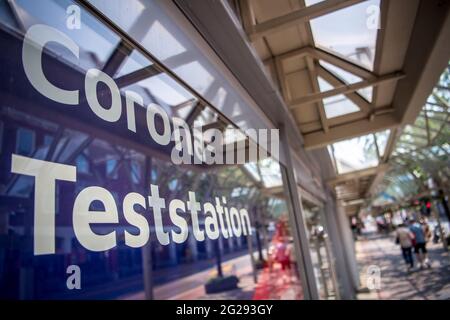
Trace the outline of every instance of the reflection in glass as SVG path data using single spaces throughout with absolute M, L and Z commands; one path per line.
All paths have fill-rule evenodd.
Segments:
M 55 43 L 51 43 L 46 47 L 60 59 L 86 70 L 93 67 L 102 68 L 121 39 L 115 34 L 110 32 L 107 27 L 102 24 L 91 16 L 87 14 L 82 18 L 82 28 L 70 30 L 71 37 L 80 47 L 79 60 L 71 54 L 63 47 Z M 59 1 L 51 0 L 33 1 L 21 0 L 10 1 L 11 10 L 14 10 L 18 25 L 22 26 L 26 30 L 36 24 L 45 24 L 59 30 L 69 30 L 66 26 L 67 17 L 66 10 L 73 2 L 69 0 L 63 0 Z
M 303 214 L 305 218 L 310 251 L 314 272 L 316 282 L 319 293 L 320 299 L 337 299 L 336 284 L 337 282 L 334 267 L 334 260 L 331 254 L 329 239 L 324 223 L 323 208 L 320 207 L 302 198 L 302 204 Z
M 32 154 L 34 150 L 35 138 L 34 133 L 32 130 L 23 128 L 18 128 L 17 131 L 17 146 L 16 150 L 17 154 L 24 155 L 30 155 Z
M 329 119 L 332 118 L 360 111 L 359 107 L 354 103 L 348 99 L 345 95 L 340 94 L 334 96 L 323 99 L 326 117 Z M 318 80 L 320 91 L 323 92 L 328 91 L 334 88 L 326 81 L 322 78 L 318 76 Z
M 68 32 L 65 23 L 65 8 L 75 2 L 46 0 L 44 5 L 35 1 L 12 2 L 20 14 L 0 21 L 0 42 L 10 49 L 0 51 L 1 76 L 18 85 L 0 84 L 0 120 L 2 124 L 2 147 L 0 155 L 0 298 L 17 299 L 192 299 L 209 298 L 232 299 L 299 299 L 303 297 L 289 216 L 285 187 L 281 179 L 282 167 L 271 158 L 243 165 L 174 165 L 170 159 L 170 148 L 156 144 L 147 134 L 146 113 L 149 103 L 157 103 L 171 116 L 182 117 L 191 128 L 195 123 L 216 128 L 234 136 L 233 125 L 212 107 L 203 103 L 196 95 L 159 68 L 142 54 L 131 48 L 114 32 L 83 9 L 81 29 Z M 55 85 L 82 89 L 86 68 L 95 67 L 112 77 L 120 90 L 121 107 L 125 108 L 125 90 L 133 90 L 143 98 L 143 104 L 135 107 L 136 131 L 129 130 L 125 116 L 114 122 L 103 121 L 93 114 L 82 91 L 78 105 L 70 107 L 54 102 L 32 88 L 20 62 L 24 31 L 36 22 L 47 24 L 72 38 L 80 47 L 80 61 L 56 44 L 49 45 L 42 57 L 46 74 Z M 175 199 L 187 202 L 190 191 L 194 191 L 199 202 L 227 201 L 226 208 L 244 208 L 248 211 L 252 232 L 246 235 L 197 240 L 193 234 L 193 215 L 187 210 L 177 213 L 187 224 L 187 240 L 181 243 L 161 244 L 155 233 L 162 230 L 180 232 L 181 227 L 174 225 L 168 207 L 162 208 L 160 225 L 155 224 L 155 211 L 149 207 L 134 205 L 135 215 L 148 221 L 150 239 L 141 247 L 131 247 L 126 240 L 128 236 L 143 232 L 124 217 L 124 198 L 131 193 L 141 194 L 146 201 L 152 184 L 159 186 L 159 195 L 168 203 Z M 35 178 L 11 172 L 11 160 L 16 152 L 37 160 L 76 167 L 76 181 L 58 181 L 55 193 L 55 254 L 33 255 L 34 227 L 33 223 Z M 116 246 L 104 251 L 87 250 L 74 233 L 73 220 L 74 201 L 86 187 L 99 186 L 111 194 L 119 213 L 117 222 L 91 224 L 92 231 L 99 235 L 114 234 Z M 82 271 L 82 290 L 68 290 L 66 268 L 75 263 Z M 224 279 L 238 279 L 238 287 L 218 295 L 207 292 L 206 287 Z M 99 103 L 103 106 L 111 105 L 111 96 L 100 83 L 96 88 Z M 106 207 L 102 201 L 91 201 L 88 211 L 105 211 Z M 206 214 L 199 214 L 198 219 L 199 228 L 205 230 Z M 14 19 L 23 19 L 25 30 L 18 29 Z M 174 44 L 175 56 L 185 49 Z M 156 23 L 152 38 L 162 31 Z M 8 16 L 9 11 L 3 10 L 1 17 Z M 237 133 L 241 140 L 247 138 Z
M 346 140 L 332 144 L 329 148 L 330 154 L 334 157 L 338 173 L 344 173 L 376 166 L 379 162 L 373 134 L 363 136 Z

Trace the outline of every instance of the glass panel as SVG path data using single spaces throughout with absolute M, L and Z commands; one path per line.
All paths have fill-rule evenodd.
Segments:
M 394 195 L 399 199 L 414 199 L 419 194 L 423 193 L 423 183 L 432 177 L 446 176 L 448 172 L 448 152 L 450 151 L 448 143 L 449 137 L 447 118 L 447 111 L 444 105 L 448 103 L 448 97 L 436 94 L 444 89 L 440 87 L 449 79 L 449 68 L 447 67 L 442 74 L 439 82 L 427 100 L 426 104 L 423 108 L 413 125 L 407 125 L 402 134 L 397 142 L 395 151 L 393 152 L 394 160 L 398 165 L 392 168 L 386 175 L 380 188 L 389 194 Z M 435 223 L 433 216 L 429 217 L 427 213 L 427 218 L 429 218 L 431 223 Z M 427 127 L 430 131 L 428 137 Z M 444 221 L 448 219 L 443 216 Z M 441 185 L 442 189 L 446 187 Z M 404 173 L 410 171 L 410 173 Z
M 120 37 L 110 31 L 98 21 L 89 15 L 85 15 L 82 20 L 82 28 L 70 30 L 71 38 L 80 46 L 79 60 L 65 48 L 57 43 L 50 43 L 45 47 L 52 52 L 60 59 L 64 60 L 80 67 L 86 70 L 94 67 L 99 68 L 103 67 L 115 48 L 119 43 Z M 58 30 L 69 30 L 66 26 L 67 19 L 66 8 L 73 4 L 71 0 L 63 0 L 59 1 L 49 0 L 36 1 L 18 0 L 9 2 L 16 13 L 16 21 L 27 30 L 32 26 L 43 23 Z
M 85 155 L 81 154 L 77 156 L 76 160 L 75 160 L 78 172 L 86 174 L 90 173 L 89 162 Z
M 282 180 L 279 163 L 270 158 L 266 158 L 256 163 L 246 163 L 244 166 L 246 171 L 257 181 L 262 181 L 265 187 L 270 188 L 277 187 L 282 185 Z
M 33 130 L 28 129 L 24 128 L 18 128 L 17 131 L 17 143 L 16 150 L 17 154 L 24 155 L 30 155 L 34 152 L 35 144 L 35 135 L 33 131 Z
M 400 137 L 399 142 L 401 142 L 411 147 L 411 148 L 415 148 L 418 146 L 424 146 L 427 144 L 428 140 L 426 137 L 418 136 L 413 136 L 409 134 L 405 134 Z
M 376 44 L 379 10 L 379 0 L 369 0 L 331 13 L 311 20 L 310 22 L 313 35 L 316 46 L 342 57 L 350 61 L 358 64 L 372 71 L 374 61 Z M 310 1 L 305 1 L 309 5 Z
M 378 159 L 374 142 L 374 136 L 371 134 L 339 142 L 333 144 L 334 154 L 336 162 L 338 173 L 344 173 L 376 166 L 378 165 Z
M 351 113 L 360 111 L 359 107 L 343 95 L 338 95 L 323 99 L 326 117 L 328 118 L 332 118 L 344 115 Z M 333 88 L 330 84 L 320 77 L 318 77 L 319 85 L 321 92 L 332 90 Z
M 260 170 L 263 180 L 265 187 L 270 188 L 280 186 L 282 185 L 282 180 L 280 168 L 279 163 L 270 158 L 266 158 L 268 159 L 261 160 L 259 163 Z
M 396 153 L 400 154 L 404 154 L 412 152 L 410 151 L 412 150 L 402 147 L 403 146 L 399 146 L 398 148 L 397 146 Z
M 118 78 L 122 76 L 128 75 L 132 73 L 142 69 L 150 66 L 154 64 L 149 60 L 141 53 L 137 50 L 133 50 L 129 57 L 124 61 L 115 75 Z
M 386 146 L 390 135 L 390 131 L 389 129 L 384 131 L 375 133 L 377 145 L 379 149 L 380 156 L 383 156 L 385 152 Z
M 433 112 L 442 113 L 446 113 L 446 109 L 442 106 L 437 105 L 433 104 L 427 104 L 424 108 L 430 112 L 432 111 Z
M 353 84 L 362 81 L 362 78 L 359 77 L 340 68 L 334 65 L 321 60 L 319 60 L 319 63 L 326 69 L 346 84 Z M 356 91 L 369 102 L 372 102 L 372 99 L 373 87 L 367 87 Z
M 144 105 L 148 105 L 148 103 L 155 103 L 167 108 L 168 112 L 172 113 L 174 111 L 169 111 L 172 107 L 177 107 L 188 102 L 194 104 L 198 101 L 194 96 L 185 89 L 166 74 L 159 74 L 145 79 L 134 84 L 124 87 L 121 91 L 131 90 L 140 94 L 145 98 Z
M 446 154 L 450 154 L 450 144 L 446 143 L 444 143 L 441 147 L 448 153 Z
M 416 126 L 406 125 L 404 132 L 407 133 L 421 136 L 425 136 L 426 138 L 427 134 L 426 129 L 417 127 Z
M 124 49 L 122 39 L 88 12 L 81 9 L 81 28 L 73 30 L 66 28 L 66 7 L 79 2 L 47 0 L 42 2 L 24 1 L 11 2 L 21 14 L 16 18 L 0 5 L 0 42 L 6 50 L 0 51 L 1 78 L 10 80 L 0 82 L 0 120 L 2 130 L 0 165 L 0 299 L 144 299 L 149 291 L 158 299 L 302 299 L 303 295 L 298 273 L 300 261 L 295 253 L 288 193 L 281 177 L 285 169 L 271 158 L 251 163 L 208 166 L 204 163 L 179 165 L 171 161 L 175 141 L 161 142 L 161 136 L 176 125 L 174 116 L 184 118 L 190 133 L 195 123 L 227 132 L 226 144 L 236 135 L 241 141 L 248 138 L 240 132 L 211 106 L 200 103 L 199 97 L 169 75 L 153 67 L 154 63 L 134 49 Z M 51 37 L 40 55 L 37 39 L 24 40 L 25 34 L 31 35 L 37 22 L 44 31 L 38 36 L 61 35 L 81 51 L 78 60 L 64 44 Z M 44 77 L 56 88 L 71 91 L 59 95 L 39 87 L 40 81 L 32 82 L 23 64 L 30 64 L 35 73 L 37 63 L 42 63 Z M 67 268 L 72 265 L 80 267 L 82 290 L 70 290 L 67 284 Z M 54 209 L 56 215 L 41 225 L 33 218 L 42 216 L 41 208 L 45 209 L 44 221 Z M 231 285 L 235 289 L 217 294 L 212 292 L 222 285 Z M 213 136 L 200 133 L 206 147 Z M 30 60 L 22 60 L 23 50 L 31 50 Z M 99 79 L 87 91 L 84 83 Z M 76 92 L 76 101 L 63 100 Z M 10 23 L 18 18 L 25 21 L 20 24 Z M 15 27 L 25 25 L 24 31 Z M 94 67 L 94 74 L 86 71 Z
M 259 170 L 260 170 L 257 164 L 258 163 L 248 163 L 244 164 L 244 166 L 248 173 L 250 173 L 254 180 L 255 179 L 257 181 L 261 181 L 261 176 Z
M 236 89 L 238 82 L 224 74 L 220 60 L 212 55 L 210 49 L 200 41 L 194 40 L 199 33 L 191 26 L 174 17 L 171 11 L 172 5 L 165 1 L 153 1 L 131 0 L 126 1 L 96 0 L 87 1 L 97 8 L 130 36 L 147 50 L 180 78 L 229 119 L 242 128 L 265 128 L 271 125 L 269 121 L 262 120 L 257 114 L 255 107 L 250 100 L 244 98 Z
M 430 150 L 435 154 L 438 156 L 442 156 L 447 154 L 446 153 L 443 149 L 438 146 L 432 146 Z
M 3 140 L 4 128 L 4 124 L 1 120 L 0 123 L 0 152 L 1 154 L 1 150 L 3 149 Z
M 305 0 L 305 4 L 306 6 L 310 6 L 324 1 L 325 0 Z
M 427 116 L 430 122 L 431 121 L 435 121 L 439 123 L 442 123 L 447 121 L 447 113 L 445 113 L 436 109 L 431 109 L 427 108 Z
M 234 143 L 240 141 L 242 141 L 246 139 L 246 137 L 240 130 L 236 130 L 232 125 L 230 125 L 226 127 L 224 133 L 224 144 Z

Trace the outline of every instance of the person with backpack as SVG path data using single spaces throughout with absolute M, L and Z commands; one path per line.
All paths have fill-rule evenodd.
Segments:
M 414 219 L 410 219 L 410 225 L 409 229 L 414 235 L 414 250 L 417 259 L 419 263 L 419 267 L 422 268 L 425 266 L 429 268 L 431 266 L 428 258 L 426 244 L 427 240 L 427 236 L 423 225 L 422 225 Z

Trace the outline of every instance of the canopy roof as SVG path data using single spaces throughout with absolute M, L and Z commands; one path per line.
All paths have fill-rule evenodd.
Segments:
M 244 28 L 273 82 L 279 88 L 304 139 L 305 149 L 311 149 L 327 146 L 336 170 L 336 177 L 328 180 L 350 215 L 356 214 L 365 200 L 373 194 L 377 185 L 382 181 L 390 160 L 399 164 L 403 161 L 401 154 L 411 152 L 410 143 L 418 147 L 421 141 L 433 144 L 435 137 L 447 120 L 441 99 L 431 96 L 426 108 L 422 110 L 423 105 L 449 59 L 450 48 L 447 40 L 450 36 L 450 18 L 448 5 L 441 5 L 436 1 L 336 0 L 279 0 L 239 1 L 238 9 Z M 440 149 L 416 151 L 419 155 L 444 151 Z
M 450 190 L 450 105 L 450 62 L 432 92 L 422 110 L 414 123 L 405 127 L 401 135 L 397 141 L 390 161 L 391 167 L 380 185 L 375 188 L 375 198 L 372 204 L 378 206 L 389 204 L 400 204 L 421 196 L 429 195 L 430 191 L 429 178 L 433 179 L 431 187 L 435 189 Z

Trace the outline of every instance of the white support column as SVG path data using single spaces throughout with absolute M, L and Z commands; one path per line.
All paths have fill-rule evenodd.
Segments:
M 343 239 L 340 230 L 337 215 L 337 208 L 336 201 L 328 194 L 325 206 L 325 221 L 330 240 L 331 245 L 335 260 L 335 264 L 338 281 L 338 288 L 341 298 L 347 300 L 355 298 L 355 291 L 352 283 L 347 265 L 344 251 L 345 249 Z
M 303 288 L 304 296 L 305 300 L 319 300 L 319 295 L 315 279 L 314 269 L 312 263 L 307 233 L 300 196 L 293 167 L 291 153 L 286 132 L 284 128 L 280 128 L 280 140 L 281 152 L 284 152 L 286 163 L 286 170 L 282 170 L 283 183 L 285 187 L 286 197 L 289 210 L 289 219 L 292 230 L 297 257 L 299 272 Z
M 342 237 L 346 262 L 351 283 L 355 291 L 356 292 L 360 287 L 359 271 L 356 259 L 355 249 L 355 245 L 352 233 L 350 227 L 349 220 L 341 204 L 338 202 L 336 207 L 336 211 L 340 233 Z

